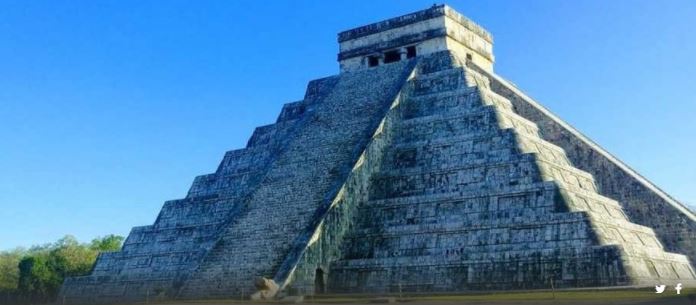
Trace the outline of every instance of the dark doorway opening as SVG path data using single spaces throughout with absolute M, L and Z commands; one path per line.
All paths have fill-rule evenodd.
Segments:
M 315 294 L 322 294 L 326 292 L 325 277 L 324 272 L 321 268 L 317 268 L 316 270 L 315 277 Z
M 401 56 L 398 50 L 392 50 L 394 51 L 389 51 L 384 53 L 384 63 L 390 63 L 399 61 L 401 59 L 400 55 Z
M 379 65 L 379 57 L 375 56 L 369 56 L 368 59 L 368 66 L 370 67 L 374 67 Z
M 412 58 L 416 57 L 416 48 L 415 46 L 411 46 L 406 48 L 407 54 L 407 58 Z

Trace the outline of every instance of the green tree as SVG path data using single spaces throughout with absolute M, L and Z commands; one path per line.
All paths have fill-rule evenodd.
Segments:
M 103 252 L 116 251 L 120 250 L 122 244 L 124 240 L 124 237 L 116 235 L 109 235 L 102 237 L 93 239 L 90 245 L 90 248 L 96 251 Z
M 17 289 L 19 277 L 19 270 L 18 266 L 21 259 L 25 254 L 26 250 L 19 248 L 13 250 L 0 252 L 0 293 L 14 293 Z
M 52 244 L 32 247 L 29 251 L 16 255 L 15 263 L 16 269 L 16 276 L 8 275 L 5 284 L 10 290 L 14 286 L 19 293 L 36 301 L 41 300 L 45 301 L 54 299 L 58 293 L 63 281 L 66 277 L 86 275 L 90 273 L 99 253 L 105 251 L 114 251 L 120 249 L 123 240 L 121 236 L 111 235 L 94 239 L 90 244 L 81 244 L 72 236 L 68 235 Z M 11 266 L 12 260 L 8 258 L 6 265 Z M 3 260 L 0 264 L 0 268 L 4 267 Z M 5 280 L 1 276 L 0 280 Z M 12 268 L 7 267 L 10 271 Z
M 61 282 L 64 277 L 84 275 L 88 274 L 92 267 L 98 254 L 98 251 L 84 245 L 82 245 L 72 236 L 65 236 L 54 244 L 53 248 L 49 253 L 49 257 L 48 266 L 61 278 Z
M 48 257 L 47 253 L 39 253 L 23 258 L 19 264 L 19 274 L 18 289 L 21 294 L 41 299 L 46 299 L 56 294 L 59 287 L 62 282 L 62 278 L 51 268 L 48 262 Z

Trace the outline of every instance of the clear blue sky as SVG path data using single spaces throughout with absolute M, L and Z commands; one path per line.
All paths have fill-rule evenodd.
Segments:
M 182 198 L 196 175 L 213 172 L 226 150 L 243 147 L 255 126 L 273 123 L 283 103 L 302 99 L 307 81 L 338 73 L 336 32 L 428 7 L 433 1 L 367 1 L 258 1 L 0 1 L 0 243 L 0 250 L 52 241 L 68 233 L 83 241 L 110 233 L 126 235 L 132 226 L 152 224 L 164 200 Z M 696 1 L 452 1 L 448 4 L 488 29 L 495 36 L 496 71 L 515 84 L 677 198 L 696 204 L 696 163 L 692 162 L 696 148 Z

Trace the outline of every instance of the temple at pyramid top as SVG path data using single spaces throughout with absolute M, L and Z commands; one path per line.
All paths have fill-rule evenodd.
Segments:
M 494 59 L 492 48 L 493 40 L 491 34 L 447 5 L 435 5 L 427 9 L 345 31 L 338 34 L 338 39 L 340 50 L 338 58 L 342 72 L 359 70 L 400 61 L 420 55 L 424 55 L 446 50 L 454 53 L 460 58 L 472 61 L 480 67 L 492 71 Z

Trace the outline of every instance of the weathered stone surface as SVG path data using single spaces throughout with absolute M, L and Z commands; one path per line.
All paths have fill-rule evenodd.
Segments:
M 694 269 L 689 260 L 696 255 L 696 222 L 693 213 L 492 72 L 492 61 L 469 55 L 476 44 L 493 42 L 488 34 L 447 7 L 437 6 L 428 10 L 342 33 L 339 38 L 349 67 L 337 76 L 311 81 L 303 100 L 284 105 L 276 123 L 257 128 L 245 148 L 227 152 L 215 173 L 196 177 L 186 198 L 166 202 L 153 225 L 133 228 L 121 251 L 101 254 L 90 276 L 68 279 L 61 290 L 67 302 L 88 303 L 131 300 L 140 302 L 149 296 L 190 299 L 235 297 L 265 299 L 275 296 L 304 295 L 327 292 L 350 293 L 421 292 L 535 288 L 576 287 L 631 285 L 648 286 L 669 280 L 696 285 Z M 375 44 L 401 50 L 411 43 L 419 43 L 416 56 L 370 67 L 361 46 Z M 448 34 L 443 38 L 417 34 L 434 29 Z M 417 35 L 425 40 L 405 40 L 403 35 Z M 253 279 L 265 278 L 260 291 Z
M 491 89 L 511 101 L 517 113 L 539 125 L 542 138 L 562 148 L 574 166 L 592 174 L 596 181 L 599 193 L 618 201 L 631 221 L 653 228 L 666 250 L 688 255 L 692 263 L 696 260 L 696 217 L 693 212 L 625 164 L 613 156 L 608 152 L 554 115 L 538 103 L 497 75 L 489 74 L 484 69 L 472 67 L 491 78 Z
M 330 203 L 361 152 L 370 140 L 370 136 L 389 107 L 397 91 L 412 68 L 411 62 L 403 62 L 371 70 L 338 75 L 334 89 L 316 103 L 315 113 L 307 123 L 307 127 L 297 134 L 297 139 L 289 144 L 286 150 L 274 163 L 247 203 L 246 208 L 221 234 L 215 246 L 187 281 L 179 295 L 184 298 L 196 298 L 208 296 L 226 297 L 252 290 L 251 284 L 255 276 L 274 277 L 275 271 L 287 255 L 299 233 L 312 223 L 322 206 Z M 218 283 L 211 287 L 211 283 Z
M 342 258 L 329 265 L 328 290 L 334 292 L 451 291 L 477 289 L 547 288 L 551 280 L 559 287 L 622 285 L 649 285 L 656 279 L 686 280 L 694 278 L 693 271 L 685 256 L 664 253 L 652 230 L 629 222 L 618 203 L 597 193 L 592 175 L 574 168 L 562 149 L 542 140 L 535 124 L 515 114 L 510 102 L 490 90 L 488 79 L 469 68 L 453 65 L 431 73 L 416 73 L 400 107 L 392 110 L 403 118 L 392 125 L 393 144 L 384 150 L 382 169 L 371 176 L 369 198 L 359 209 L 352 232 L 344 239 Z

